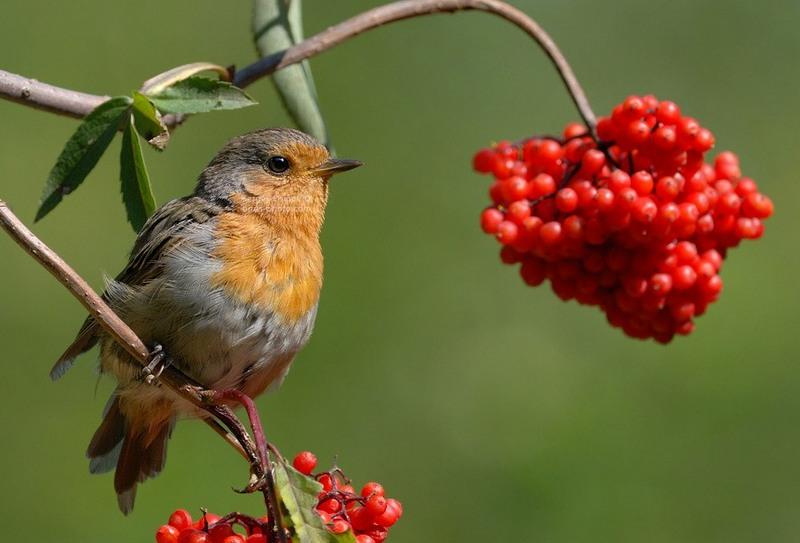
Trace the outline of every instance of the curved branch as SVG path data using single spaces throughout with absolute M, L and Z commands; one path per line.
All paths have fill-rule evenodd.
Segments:
M 305 60 L 323 52 L 361 33 L 392 22 L 432 14 L 474 10 L 490 13 L 505 19 L 523 30 L 538 43 L 554 64 L 585 124 L 594 136 L 596 119 L 584 92 L 566 59 L 550 36 L 534 20 L 518 9 L 500 0 L 402 0 L 371 9 L 323 31 L 286 50 L 263 58 L 234 73 L 233 83 L 240 87 L 245 87 L 277 70 Z M 29 106 L 74 117 L 82 117 L 107 98 L 63 89 L 28 79 L 0 70 L 0 98 L 10 99 Z M 169 118 L 173 126 L 180 123 L 182 119 Z

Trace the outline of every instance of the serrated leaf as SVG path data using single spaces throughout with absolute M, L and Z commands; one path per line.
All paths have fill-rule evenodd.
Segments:
M 330 141 L 322 114 L 318 104 L 316 89 L 308 60 L 301 63 L 286 67 L 274 73 L 272 79 L 291 117 L 300 129 L 312 135 L 325 145 L 330 147 Z M 301 0 L 254 0 L 253 23 L 254 38 L 258 52 L 263 57 L 287 49 L 303 40 L 302 13 Z
M 275 464 L 274 473 L 278 498 L 284 512 L 284 520 L 293 533 L 292 541 L 302 543 L 357 543 L 351 531 L 341 534 L 332 534 L 324 525 L 321 518 L 315 511 L 318 493 L 322 491 L 322 485 L 312 478 L 302 474 L 284 461 L 280 460 Z
M 193 76 L 178 82 L 155 94 L 147 94 L 148 99 L 161 111 L 170 113 L 183 114 L 201 113 L 210 111 L 236 109 L 256 105 L 255 101 L 242 90 L 227 82 L 199 76 Z
M 132 110 L 136 131 L 151 145 L 158 150 L 163 150 L 166 146 L 169 140 L 170 135 L 167 126 L 163 123 L 160 113 L 149 99 L 141 93 L 133 91 L 133 105 Z
M 135 231 L 139 232 L 147 219 L 155 210 L 156 206 L 149 175 L 146 168 L 139 139 L 135 129 L 133 115 L 124 130 L 120 158 L 120 168 L 121 190 L 128 219 Z
M 112 98 L 96 107 L 82 122 L 67 142 L 50 172 L 42 194 L 40 206 L 35 217 L 36 222 L 41 219 L 60 203 L 64 196 L 75 190 L 83 181 L 96 164 L 112 140 L 132 102 L 131 98 L 124 96 Z

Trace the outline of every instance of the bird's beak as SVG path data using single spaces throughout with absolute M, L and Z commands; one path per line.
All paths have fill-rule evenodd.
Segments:
M 330 158 L 316 168 L 315 173 L 325 177 L 328 177 L 338 173 L 354 169 L 362 165 L 362 162 L 355 160 L 332 158 Z

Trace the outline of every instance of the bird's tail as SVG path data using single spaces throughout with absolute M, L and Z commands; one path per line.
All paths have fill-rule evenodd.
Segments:
M 126 515 L 132 511 L 138 483 L 155 476 L 163 469 L 165 463 L 167 443 L 174 425 L 174 418 L 158 419 L 153 425 L 152 421 L 129 421 L 121 411 L 119 398 L 113 394 L 106 408 L 103 420 L 94 435 L 87 449 L 87 456 L 90 460 L 90 473 L 104 473 L 116 468 L 114 482 L 120 510 Z

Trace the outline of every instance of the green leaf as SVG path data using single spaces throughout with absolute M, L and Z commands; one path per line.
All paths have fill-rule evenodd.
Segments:
M 330 141 L 322 114 L 318 104 L 317 94 L 310 66 L 306 60 L 298 64 L 286 67 L 274 73 L 272 79 L 290 115 L 300 129 L 312 135 L 325 145 L 330 147 Z M 253 25 L 254 38 L 258 52 L 263 57 L 287 49 L 303 40 L 302 15 L 301 0 L 254 0 Z
M 318 495 L 322 490 L 322 485 L 314 479 L 299 472 L 280 458 L 274 469 L 278 498 L 284 512 L 284 520 L 293 533 L 292 542 L 296 541 L 300 543 L 355 543 L 355 537 L 351 531 L 341 534 L 333 534 L 325 527 L 320 516 L 315 511 Z
M 242 90 L 227 82 L 199 76 L 193 76 L 178 82 L 155 94 L 146 96 L 161 111 L 170 113 L 183 114 L 199 113 L 218 110 L 236 109 L 256 105 L 255 101 Z
M 125 96 L 112 98 L 96 107 L 83 121 L 65 145 L 49 175 L 42 194 L 40 206 L 35 217 L 36 221 L 40 220 L 59 204 L 64 196 L 75 190 L 83 181 L 96 164 L 110 143 L 118 129 L 123 118 L 129 110 L 132 100 Z
M 133 106 L 132 111 L 137 132 L 151 145 L 159 150 L 163 150 L 166 146 L 169 140 L 170 135 L 167 127 L 163 122 L 159 112 L 146 96 L 134 90 L 133 95 Z
M 120 169 L 121 189 L 128 219 L 135 231 L 139 232 L 147 219 L 155 210 L 156 206 L 149 177 L 144 160 L 138 136 L 135 129 L 135 121 L 132 115 L 124 130 L 120 158 Z

